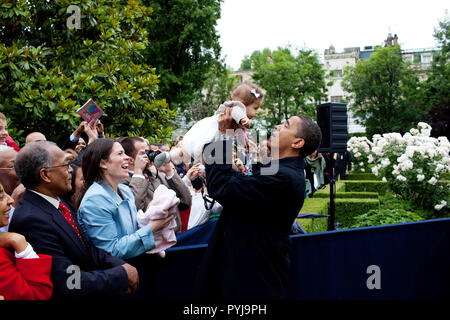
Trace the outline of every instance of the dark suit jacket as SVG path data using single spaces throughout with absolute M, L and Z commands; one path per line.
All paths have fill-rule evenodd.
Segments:
M 290 231 L 293 223 L 304 202 L 305 186 L 305 178 L 304 173 L 305 161 L 299 157 L 280 159 L 278 172 L 273 175 L 262 175 L 256 166 L 253 175 L 249 176 L 233 171 L 231 164 L 218 164 L 206 165 L 207 188 L 209 195 L 216 199 L 224 208 L 221 214 L 199 270 L 193 294 L 195 298 L 221 300 L 237 300 L 246 299 L 269 300 L 282 298 L 288 277 L 289 267 L 289 254 L 291 247 Z
M 127 289 L 128 285 L 128 279 L 125 269 L 120 266 L 126 262 L 121 259 L 111 256 L 104 251 L 97 248 L 87 241 L 83 244 L 72 227 L 55 207 L 45 199 L 31 191 L 27 190 L 19 202 L 9 227 L 9 231 L 23 234 L 36 252 L 53 256 L 51 279 L 54 286 L 53 298 L 79 298 L 89 296 L 104 297 L 117 294 Z M 77 265 L 81 271 L 79 289 L 73 288 L 76 283 L 75 272 L 68 267 Z

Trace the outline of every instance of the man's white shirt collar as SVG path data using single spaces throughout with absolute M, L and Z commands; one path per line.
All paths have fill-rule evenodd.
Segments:
M 44 194 L 38 192 L 34 190 L 28 189 L 31 191 L 37 194 L 42 197 L 49 202 L 57 209 L 59 208 L 59 206 L 60 200 L 58 200 L 54 198 Z

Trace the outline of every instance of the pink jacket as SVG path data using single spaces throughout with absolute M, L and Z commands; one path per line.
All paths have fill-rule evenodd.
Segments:
M 177 213 L 176 208 L 180 201 L 174 190 L 168 189 L 165 185 L 161 184 L 157 188 L 154 193 L 153 198 L 148 207 L 145 213 L 141 210 L 138 211 L 137 217 L 139 228 L 148 225 L 149 221 L 168 217 L 169 215 Z M 147 253 L 158 253 L 176 244 L 175 229 L 177 225 L 174 218 L 166 227 L 159 231 L 153 233 L 155 244 L 155 248 Z

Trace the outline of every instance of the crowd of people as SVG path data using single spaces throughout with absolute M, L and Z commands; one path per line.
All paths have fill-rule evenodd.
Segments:
M 100 120 L 82 121 L 61 147 L 50 141 L 40 131 L 28 134 L 24 147 L 20 148 L 8 134 L 6 115 L 0 114 L 0 299 L 49 299 L 121 296 L 136 293 L 142 271 L 133 266 L 133 260 L 152 253 L 163 259 L 165 250 L 176 243 L 176 235 L 218 217 L 222 220 L 223 212 L 240 211 L 223 195 L 229 193 L 232 198 L 253 195 L 257 207 L 271 199 L 270 190 L 284 179 L 283 188 L 290 184 L 293 177 L 299 181 L 289 193 L 277 188 L 276 195 L 292 199 L 283 206 L 288 215 L 273 225 L 278 231 L 266 231 L 266 240 L 272 237 L 275 244 L 280 237 L 284 240 L 304 200 L 305 162 L 318 174 L 318 184 L 312 180 L 313 189 L 326 183 L 326 165 L 315 160 L 324 158 L 319 154 L 306 157 L 320 145 L 320 129 L 306 117 L 297 116 L 287 120 L 286 125 L 276 127 L 272 136 L 277 136 L 277 157 L 289 170 L 280 176 L 261 178 L 260 165 L 254 160 L 266 158 L 275 144 L 271 138 L 258 146 L 246 138 L 246 131 L 263 101 L 263 92 L 258 86 L 244 82 L 232 90 L 232 101 L 220 106 L 215 115 L 202 125 L 193 127 L 187 134 L 174 142 L 171 148 L 166 144 L 153 144 L 141 137 L 107 138 Z M 202 152 L 206 146 L 218 140 L 218 136 L 227 143 L 231 142 L 232 163 L 223 165 L 216 174 L 214 165 L 205 163 Z M 224 130 L 224 122 L 228 130 L 240 128 L 240 136 L 229 137 Z M 234 185 L 233 190 L 220 190 L 229 183 Z M 303 127 L 308 124 L 307 130 L 315 133 L 309 136 Z M 255 277 L 250 284 L 254 286 L 258 283 Z M 79 275 L 71 278 L 71 270 Z M 242 272 L 242 281 L 249 276 Z M 309 143 L 305 137 L 310 137 L 314 141 Z M 248 229 L 255 229 L 246 222 Z M 282 158 L 296 159 L 290 162 Z M 272 291 L 265 288 L 261 293 Z
M 330 183 L 331 179 L 335 181 L 347 179 L 347 172 L 352 169 L 352 160 L 350 152 L 348 150 L 340 153 L 333 153 L 327 152 L 322 154 L 317 150 L 304 159 L 306 160 L 306 196 L 312 197 L 316 191 L 323 188 Z

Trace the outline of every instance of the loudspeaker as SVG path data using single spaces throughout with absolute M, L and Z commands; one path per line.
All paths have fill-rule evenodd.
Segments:
M 327 152 L 338 153 L 347 151 L 347 106 L 343 103 L 325 103 L 323 104 L 317 105 L 317 122 L 322 132 L 322 141 L 318 151 L 322 153 Z

